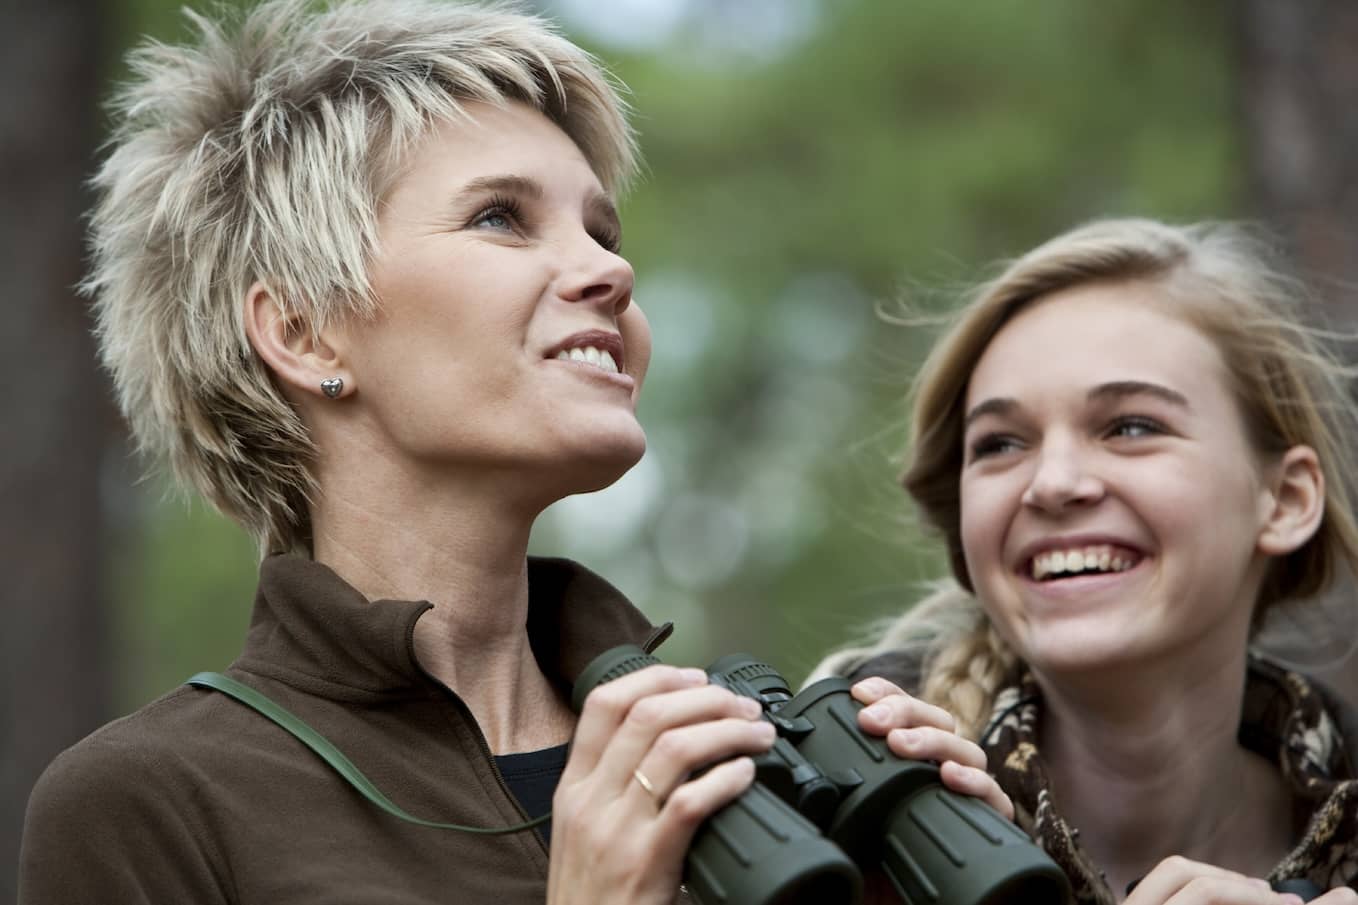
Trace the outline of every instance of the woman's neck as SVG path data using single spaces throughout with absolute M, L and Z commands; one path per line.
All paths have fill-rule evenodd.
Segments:
M 1079 832 L 1081 845 L 1104 872 L 1113 892 L 1122 899 L 1127 884 L 1147 874 L 1162 858 L 1177 855 L 1262 877 L 1285 855 L 1291 838 L 1289 795 L 1280 772 L 1267 761 L 1241 747 L 1237 739 L 1245 685 L 1244 652 L 1233 662 L 1175 670 L 1161 663 L 1138 670 L 1119 669 L 1118 694 L 1090 694 L 1075 683 L 1037 677 L 1046 699 L 1040 741 L 1058 809 Z
M 415 623 L 414 652 L 423 670 L 458 694 L 471 710 L 495 753 L 541 749 L 568 740 L 574 722 L 568 707 L 538 667 L 526 631 L 528 607 L 527 548 L 534 513 L 519 513 L 484 494 L 459 494 L 427 488 L 402 500 L 398 483 L 372 481 L 327 486 L 312 510 L 314 555 L 371 600 L 427 600 L 434 606 Z

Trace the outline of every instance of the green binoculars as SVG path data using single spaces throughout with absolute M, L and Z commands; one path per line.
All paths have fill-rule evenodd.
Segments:
M 882 739 L 865 733 L 858 726 L 859 703 L 851 697 L 849 681 L 838 678 L 821 679 L 794 696 L 777 670 L 745 654 L 719 658 L 707 671 L 711 682 L 759 702 L 766 718 L 778 729 L 772 750 L 755 758 L 757 780 L 737 799 L 710 817 L 698 830 L 686 856 L 684 882 L 701 905 L 822 905 L 860 902 L 863 870 L 880 866 L 906 905 L 1059 905 L 1068 899 L 1065 873 L 1018 828 L 979 800 L 944 789 L 934 764 L 895 757 Z M 573 688 L 573 706 L 579 712 L 587 695 L 598 685 L 661 661 L 632 644 L 605 651 L 585 668 Z

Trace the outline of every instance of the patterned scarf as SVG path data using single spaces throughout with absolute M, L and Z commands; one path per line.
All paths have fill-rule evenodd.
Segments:
M 1270 882 L 1303 877 L 1325 889 L 1358 883 L 1358 785 L 1341 736 L 1320 693 L 1304 676 L 1251 656 L 1240 735 L 1242 743 L 1274 761 L 1291 790 L 1298 814 L 1307 815 L 1301 839 L 1267 877 Z M 1014 802 L 1017 821 L 1070 877 L 1076 905 L 1113 905 L 1119 900 L 1078 842 L 1079 833 L 1056 810 L 1037 740 L 1043 698 L 1031 674 L 1026 672 L 1016 684 L 1003 689 L 996 699 L 992 717 L 982 739 L 991 771 Z

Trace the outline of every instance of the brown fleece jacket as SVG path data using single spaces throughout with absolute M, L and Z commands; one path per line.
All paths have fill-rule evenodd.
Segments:
M 371 805 L 299 741 L 256 712 L 217 692 L 185 686 L 98 730 L 59 756 L 39 780 L 29 802 L 21 853 L 19 905 L 54 905 L 58 903 L 340 905 L 464 903 L 539 903 L 545 900 L 548 852 L 536 832 L 484 837 L 406 824 Z M 368 601 L 323 564 L 280 555 L 265 560 L 246 647 L 227 674 L 261 691 L 331 739 L 396 805 L 421 818 L 493 828 L 518 823 L 526 816 L 505 785 L 481 731 L 463 701 L 421 669 L 412 650 L 414 622 L 431 606 L 425 602 Z M 632 642 L 653 649 L 670 631 L 653 626 L 604 580 L 566 560 L 531 560 L 529 564 L 531 644 L 543 671 L 566 692 L 587 661 L 612 646 Z

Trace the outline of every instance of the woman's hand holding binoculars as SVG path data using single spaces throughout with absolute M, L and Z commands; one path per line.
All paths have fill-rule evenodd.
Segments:
M 585 699 L 570 755 L 555 796 L 548 901 L 554 905 L 570 903 L 672 903 L 680 884 L 684 856 L 695 832 L 706 818 L 744 792 L 754 779 L 754 765 L 746 755 L 765 751 L 774 743 L 774 726 L 761 720 L 758 703 L 709 683 L 704 671 L 656 664 L 599 686 Z M 715 762 L 721 762 L 695 777 L 692 772 Z
M 940 776 L 945 786 L 953 791 L 980 799 L 1010 820 L 1014 818 L 1014 807 L 1009 797 L 986 770 L 987 759 L 979 745 L 955 733 L 956 721 L 946 710 L 913 697 L 885 678 L 871 677 L 856 683 L 851 690 L 853 697 L 865 706 L 859 714 L 859 724 L 867 733 L 886 737 L 889 748 L 898 756 L 914 760 L 937 761 L 940 765 Z
M 576 902 L 672 903 L 681 881 L 685 855 L 703 821 L 748 790 L 756 772 L 750 756 L 768 751 L 776 736 L 757 701 L 711 683 L 704 670 L 652 665 L 596 686 L 584 700 L 572 750 L 554 800 L 553 839 L 548 901 L 554 905 Z M 953 718 L 943 709 L 921 702 L 882 678 L 859 681 L 851 693 L 864 707 L 858 720 L 865 733 L 886 738 L 891 751 L 904 758 L 940 762 L 942 783 L 953 791 L 979 798 L 1010 818 L 1014 806 L 985 770 L 985 756 L 977 745 L 955 734 Z M 878 886 L 868 877 L 869 902 Z

